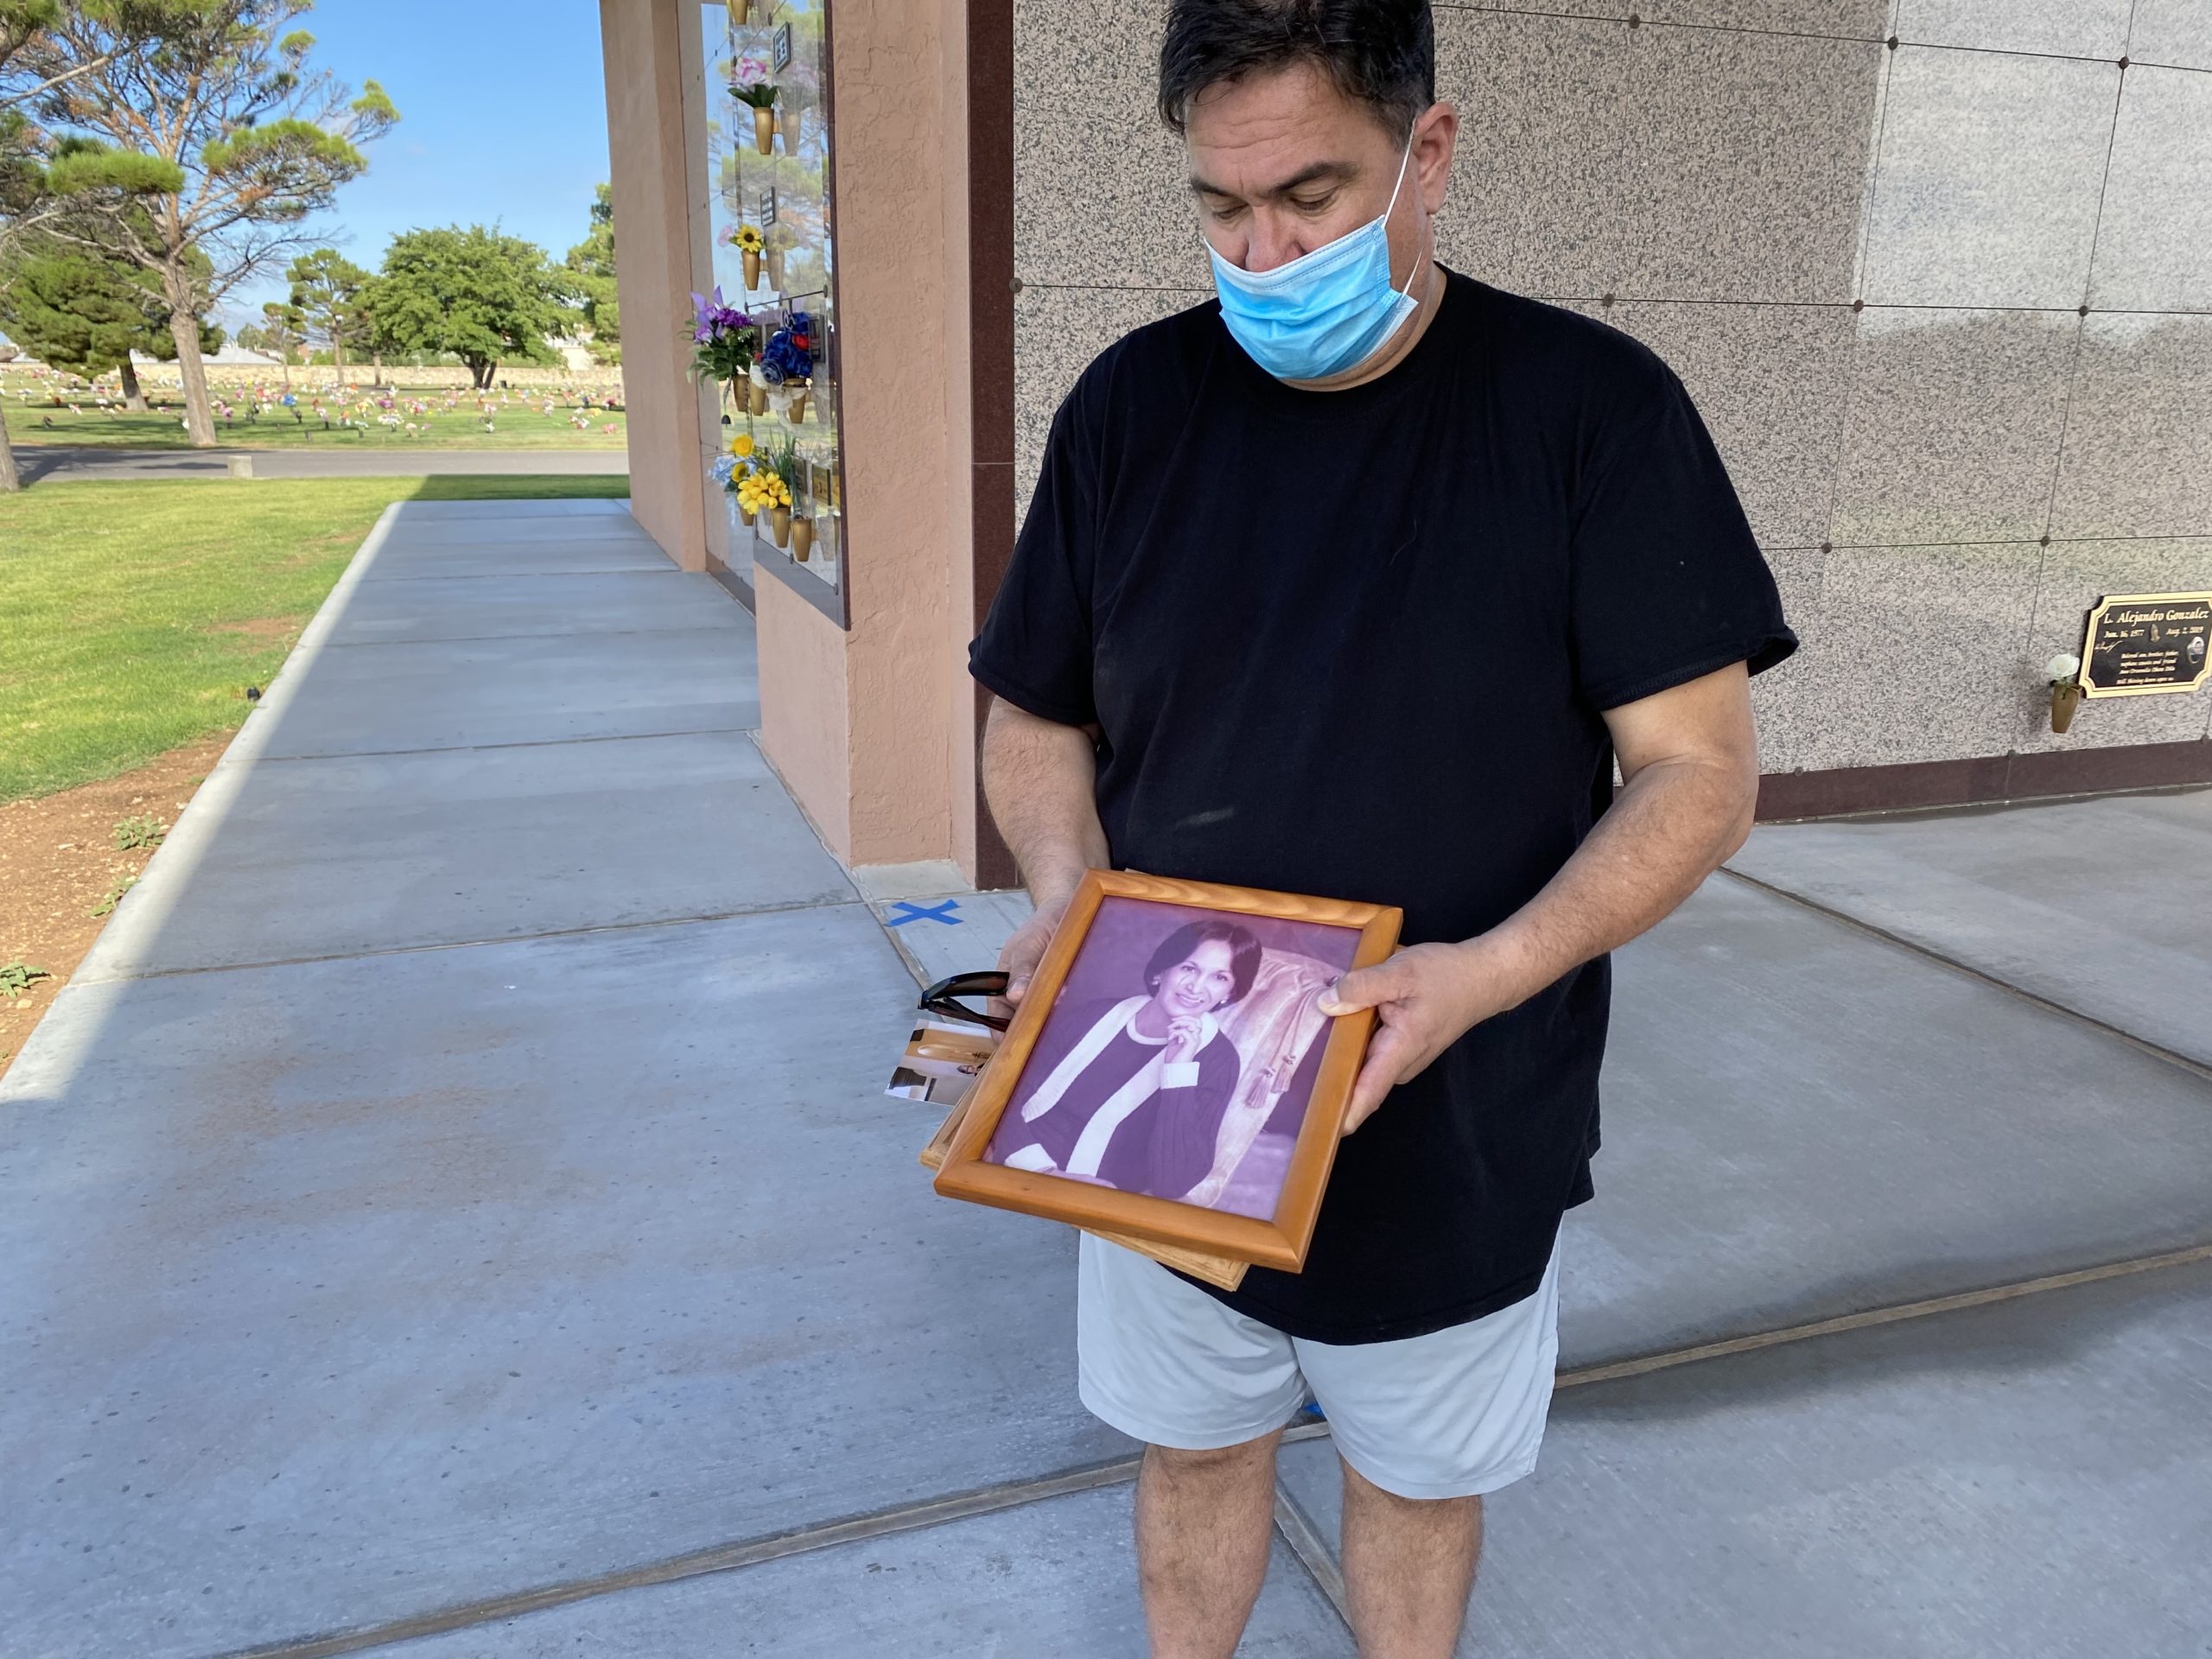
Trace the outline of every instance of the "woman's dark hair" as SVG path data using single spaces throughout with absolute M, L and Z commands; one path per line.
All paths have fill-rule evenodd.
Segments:
M 1262 947 L 1257 938 L 1242 925 L 1224 921 L 1211 920 L 1184 925 L 1168 936 L 1154 953 L 1144 976 L 1147 990 L 1156 992 L 1166 973 L 1192 956 L 1201 943 L 1216 940 L 1228 944 L 1231 950 L 1231 993 L 1220 1006 L 1230 1006 L 1242 1000 L 1249 992 L 1261 963 Z
M 1344 96 L 1365 108 L 1400 143 L 1406 141 L 1417 118 L 1435 101 L 1433 28 L 1429 0 L 1172 0 L 1161 46 L 1158 108 L 1167 126 L 1180 134 L 1192 101 L 1211 86 L 1303 61 L 1321 69 Z

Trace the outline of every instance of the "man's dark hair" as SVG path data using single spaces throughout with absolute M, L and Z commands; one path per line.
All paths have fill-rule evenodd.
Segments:
M 1209 86 L 1301 62 L 1310 63 L 1326 75 L 1344 96 L 1365 108 L 1395 139 L 1403 142 L 1419 116 L 1435 102 L 1433 31 L 1430 0 L 1172 0 L 1161 47 L 1159 108 L 1166 124 L 1180 134 L 1192 102 Z
M 1155 950 L 1147 968 L 1145 979 L 1147 990 L 1156 992 L 1166 972 L 1190 957 L 1202 942 L 1218 941 L 1230 944 L 1231 954 L 1231 992 L 1221 1006 L 1227 1007 L 1239 1001 L 1249 992 L 1261 964 L 1262 948 L 1255 936 L 1242 925 L 1220 920 L 1209 920 L 1185 925 L 1169 935 Z

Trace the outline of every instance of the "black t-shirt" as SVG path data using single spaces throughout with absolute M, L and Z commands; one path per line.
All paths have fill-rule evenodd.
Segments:
M 1612 751 L 1599 714 L 1741 660 L 1763 670 L 1794 649 L 1774 585 L 1710 438 L 1677 378 L 1647 347 L 1597 321 L 1452 274 L 1428 332 L 1389 373 L 1345 391 L 1300 391 L 1269 378 L 1233 342 L 1211 302 L 1134 332 L 1094 361 L 1059 410 L 1011 567 L 970 658 L 976 679 L 1016 706 L 1052 721 L 1100 727 L 1096 804 L 1117 868 L 1402 906 L 1404 942 L 1465 939 L 1507 919 L 1559 871 L 1611 799 Z M 1468 1033 L 1342 1143 L 1302 1274 L 1253 1268 L 1224 1302 L 1291 1335 L 1338 1344 L 1401 1338 L 1478 1318 L 1535 1290 L 1564 1209 L 1590 1197 L 1610 971 L 1601 958 Z

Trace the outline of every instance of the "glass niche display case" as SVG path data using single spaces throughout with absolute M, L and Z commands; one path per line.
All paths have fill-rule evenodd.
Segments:
M 724 304 L 749 318 L 753 360 L 744 373 L 721 386 L 721 454 L 715 461 L 728 526 L 731 568 L 752 583 L 763 573 L 783 580 L 842 625 L 845 624 L 846 543 L 841 456 L 829 0 L 755 0 L 702 6 L 711 193 L 712 278 Z

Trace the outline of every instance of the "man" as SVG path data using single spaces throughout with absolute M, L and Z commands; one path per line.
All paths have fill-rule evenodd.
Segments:
M 1141 1586 L 1159 1659 L 1230 1655 L 1260 1587 L 1268 1554 L 1274 1452 L 1281 1429 L 1310 1391 L 1327 1414 L 1344 1467 L 1343 1567 L 1362 1653 L 1396 1659 L 1452 1652 L 1480 1552 L 1481 1497 L 1532 1468 L 1552 1392 L 1560 1214 L 1589 1197 L 1611 951 L 1667 915 L 1744 840 L 1758 780 L 1746 678 L 1793 649 L 1773 585 L 1706 431 L 1676 378 L 1645 348 L 1603 325 L 1443 270 L 1431 256 L 1453 159 L 1456 112 L 1436 100 L 1427 0 L 1173 0 L 1161 53 L 1160 111 L 1182 136 L 1219 299 L 1135 332 L 1093 362 L 1058 411 L 1014 563 L 970 659 L 993 703 L 982 756 L 987 795 L 1037 905 L 1002 957 L 1016 999 L 1084 868 L 1094 865 L 1402 906 L 1404 948 L 1338 984 L 1330 1010 L 1380 1013 L 1305 1270 L 1251 1270 L 1238 1293 L 1217 1293 L 1090 1236 L 1082 1238 L 1077 1324 L 1082 1395 L 1091 1411 L 1148 1444 L 1136 1501 Z

